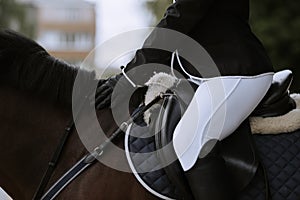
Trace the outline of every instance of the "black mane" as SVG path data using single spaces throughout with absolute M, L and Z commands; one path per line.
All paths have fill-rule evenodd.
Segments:
M 15 32 L 6 30 L 0 30 L 0 83 L 8 84 L 23 90 L 25 90 L 44 95 L 48 98 L 62 103 L 71 104 L 73 84 L 79 69 L 63 61 L 49 55 L 47 51 L 34 41 L 27 38 Z M 95 73 L 86 71 L 84 72 L 87 81 L 95 80 Z

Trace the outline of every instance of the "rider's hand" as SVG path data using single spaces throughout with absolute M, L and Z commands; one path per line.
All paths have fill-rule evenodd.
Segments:
M 122 74 L 118 74 L 118 75 L 113 76 L 98 84 L 98 87 L 96 91 L 95 100 L 95 105 L 97 110 L 100 109 L 106 108 L 111 106 L 113 103 L 111 99 L 112 93 L 115 86 L 119 80 L 122 76 Z

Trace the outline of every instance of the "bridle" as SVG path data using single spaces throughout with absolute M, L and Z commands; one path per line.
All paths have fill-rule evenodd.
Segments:
M 51 159 L 48 164 L 47 170 L 46 170 L 38 187 L 34 195 L 33 200 L 37 200 L 41 198 L 46 188 L 58 163 L 63 150 L 66 143 L 75 126 L 75 124 L 73 118 L 72 118 L 64 130 L 65 130 L 63 136 L 62 136 L 58 145 Z
M 86 95 L 82 103 L 79 108 L 79 112 L 72 116 L 71 120 L 68 123 L 64 130 L 64 133 L 61 138 L 50 161 L 49 160 L 47 168 L 43 176 L 35 193 L 33 197 L 33 200 L 38 200 L 42 198 L 45 190 L 48 185 L 48 184 L 59 161 L 64 148 L 67 141 L 73 131 L 75 127 L 75 124 L 73 116 L 76 118 L 79 116 L 84 104 L 85 104 L 88 98 Z
M 84 156 L 70 169 L 45 193 L 45 190 L 48 185 L 51 178 L 56 167 L 59 162 L 61 155 L 67 140 L 73 131 L 75 127 L 74 119 L 71 120 L 66 127 L 63 135 L 55 151 L 51 160 L 49 161 L 47 170 L 44 174 L 40 183 L 34 195 L 33 200 L 52 200 L 73 180 L 82 172 L 97 161 L 98 158 L 103 154 L 106 147 L 110 143 L 118 137 L 121 134 L 125 132 L 129 124 L 133 123 L 137 118 L 141 117 L 142 114 L 160 100 L 165 97 L 163 93 L 154 99 L 149 103 L 147 105 L 141 106 L 137 112 L 133 113 L 131 117 L 127 121 L 122 123 L 112 134 L 110 137 L 109 137 L 92 151 Z M 79 116 L 80 112 L 75 117 Z

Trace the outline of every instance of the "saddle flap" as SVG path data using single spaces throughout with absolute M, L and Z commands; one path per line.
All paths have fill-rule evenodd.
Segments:
M 156 118 L 155 127 L 155 143 L 157 151 L 157 155 L 164 168 L 165 171 L 171 183 L 178 189 L 179 193 L 177 196 L 184 199 L 194 199 L 190 187 L 193 187 L 187 179 L 187 172 L 184 172 L 178 160 L 176 160 L 176 155 L 172 146 L 172 139 L 175 128 L 182 115 L 183 111 L 180 104 L 182 103 L 176 95 L 170 95 L 163 100 L 161 108 Z M 251 132 L 248 120 L 245 120 L 234 133 L 219 143 L 219 150 L 218 156 L 225 161 L 224 169 L 230 176 L 230 180 L 226 180 L 232 184 L 234 191 L 241 192 L 250 182 L 255 174 L 258 167 L 258 160 L 251 135 Z M 202 161 L 202 165 L 206 166 L 205 159 L 197 159 Z M 217 168 L 222 166 L 213 166 Z M 203 175 L 199 176 L 203 178 Z
M 197 90 L 192 100 L 183 116 L 179 122 L 174 132 L 173 143 L 175 151 L 184 170 L 187 171 L 194 165 L 198 157 L 198 156 L 203 157 L 207 155 L 213 147 L 216 141 L 217 140 L 221 140 L 227 137 L 237 129 L 241 123 L 245 120 L 258 104 L 266 93 L 271 83 L 273 72 L 251 77 L 242 77 L 238 76 L 213 78 L 201 84 Z M 241 105 L 240 108 L 236 106 Z
M 175 153 L 172 143 L 173 133 L 175 128 L 181 117 L 182 113 L 180 102 L 175 95 L 171 95 L 164 98 L 162 105 L 155 123 L 155 143 L 157 151 L 157 155 L 160 161 L 163 165 L 166 173 L 171 182 L 175 185 L 179 192 L 177 195 L 180 199 L 194 199 L 191 191 L 180 164 Z
M 230 136 L 221 141 L 219 146 L 220 148 L 220 154 L 226 162 L 226 166 L 227 172 L 232 179 L 231 183 L 233 184 L 235 191 L 241 192 L 250 182 L 254 176 L 258 168 L 259 161 L 252 136 L 250 125 L 248 120 L 245 120 Z

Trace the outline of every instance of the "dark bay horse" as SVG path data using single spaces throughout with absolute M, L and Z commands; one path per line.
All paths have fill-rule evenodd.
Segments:
M 74 83 L 79 72 L 81 73 L 84 82 L 96 82 L 94 73 L 81 70 L 51 56 L 40 46 L 35 42 L 11 31 L 0 31 L 0 153 L 0 185 L 13 199 L 20 200 L 32 199 L 45 172 L 48 164 L 69 122 L 72 118 L 72 96 Z M 98 161 L 81 174 L 58 195 L 57 199 L 77 200 L 86 199 L 90 200 L 113 199 L 147 200 L 158 199 L 140 185 L 132 173 L 121 172 L 105 165 Z M 49 182 L 48 188 L 79 160 L 88 152 L 76 130 L 73 130 L 65 146 L 60 159 Z M 111 109 L 97 110 L 97 119 L 106 135 L 111 135 L 117 127 Z M 125 152 L 122 158 L 116 157 L 113 151 L 107 149 L 102 156 L 108 158 L 117 165 L 126 163 Z M 89 118 L 89 113 L 84 113 L 79 116 L 78 122 L 84 121 Z M 120 137 L 115 143 L 123 149 L 123 141 Z M 86 126 L 87 135 L 97 127 Z M 119 113 L 122 120 L 126 121 L 126 116 Z M 100 144 L 102 140 L 96 141 L 96 145 Z M 249 189 L 251 197 L 253 192 Z M 274 193 L 278 192 L 273 189 Z
M 1 30 L 0 35 L 0 151 L 0 185 L 13 199 L 20 200 L 32 199 L 58 143 L 64 130 L 72 116 L 72 108 L 71 110 L 73 84 L 79 69 L 72 66 L 51 56 L 40 46 L 35 42 L 13 32 Z M 98 162 L 85 171 L 60 193 L 57 199 L 90 199 L 157 199 L 139 185 L 132 174 L 115 170 Z M 59 162 L 50 180 L 49 187 L 58 179 L 82 157 L 87 152 L 75 129 L 66 144 Z M 107 136 L 117 128 L 113 120 L 110 108 L 97 111 L 98 120 Z M 95 77 L 93 72 L 84 72 L 87 81 L 94 81 Z M 111 152 L 107 151 L 104 156 L 112 156 Z M 117 144 L 122 146 L 123 141 L 118 139 Z

